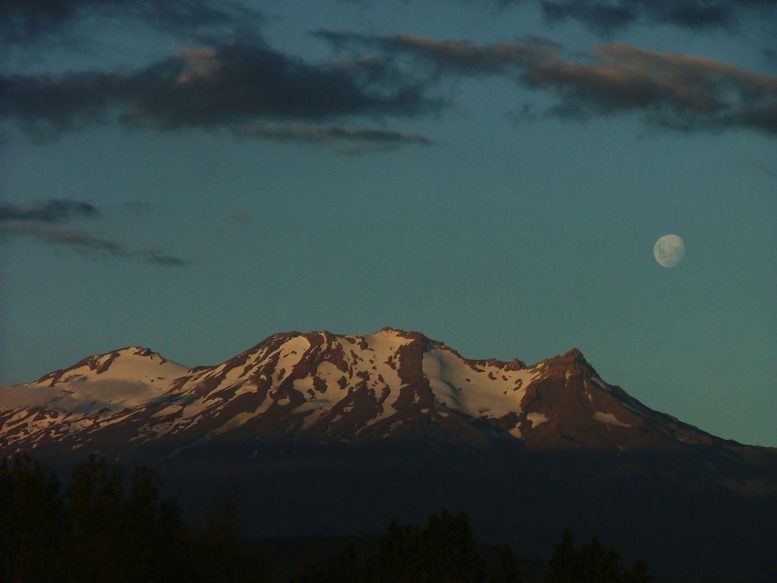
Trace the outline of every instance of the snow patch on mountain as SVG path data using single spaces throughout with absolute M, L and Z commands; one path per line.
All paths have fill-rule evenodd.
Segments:
M 32 383 L 13 387 L 0 388 L 0 408 L 41 407 L 49 410 L 73 413 L 108 412 L 141 405 L 157 397 L 167 389 L 170 381 L 185 374 L 188 368 L 165 359 L 156 353 L 141 347 L 129 347 L 123 349 L 85 359 L 73 367 L 52 373 Z
M 539 426 L 548 421 L 548 416 L 543 413 L 533 412 L 527 414 L 526 418 L 531 424 L 532 429 L 536 429 Z
M 597 421 L 609 425 L 624 427 L 631 427 L 631 425 L 627 423 L 623 423 L 616 418 L 614 414 L 605 412 L 596 412 L 592 417 Z
M 511 412 L 521 413 L 522 408 L 521 404 L 528 385 L 539 376 L 539 371 L 532 369 L 510 370 L 492 364 L 468 362 L 453 351 L 446 347 L 432 349 L 424 353 L 422 369 L 437 400 L 447 408 L 477 417 L 486 417 L 499 418 Z
M 545 448 L 566 447 L 673 447 L 687 443 L 710 443 L 713 437 L 646 407 L 620 389 L 604 382 L 576 349 L 528 367 L 520 361 L 469 360 L 442 343 L 415 332 L 387 328 L 370 335 L 336 335 L 325 332 L 275 334 L 254 347 L 217 365 L 188 369 L 142 347 L 131 347 L 84 359 L 69 369 L 55 371 L 30 384 L 0 388 L 0 449 L 58 443 L 71 450 L 90 444 L 101 449 L 169 442 L 177 449 L 217 439 L 300 440 L 329 442 L 407 439 L 486 444 L 495 440 L 519 440 L 529 447 Z

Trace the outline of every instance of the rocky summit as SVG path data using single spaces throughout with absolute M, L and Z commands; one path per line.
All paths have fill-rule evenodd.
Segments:
M 170 361 L 147 348 L 129 347 L 85 358 L 69 368 L 54 371 L 31 383 L 0 389 L 0 449 L 6 451 L 49 449 L 114 451 L 148 446 L 178 448 L 219 441 L 334 443 L 363 443 L 393 441 L 469 444 L 483 446 L 506 441 L 533 449 L 583 448 L 618 451 L 653 449 L 673 450 L 690 445 L 723 447 L 727 443 L 668 415 L 651 410 L 618 387 L 605 382 L 577 349 L 528 366 L 521 361 L 470 360 L 446 345 L 417 332 L 386 328 L 371 335 L 336 335 L 328 332 L 280 333 L 218 365 L 189 368 Z

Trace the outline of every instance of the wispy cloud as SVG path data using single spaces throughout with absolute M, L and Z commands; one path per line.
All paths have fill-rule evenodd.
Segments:
M 167 254 L 155 246 L 139 250 L 130 248 L 120 241 L 104 237 L 82 228 L 64 227 L 54 223 L 70 223 L 83 218 L 94 218 L 101 215 L 100 211 L 89 203 L 65 199 L 57 199 L 27 205 L 7 203 L 0 205 L 0 242 L 16 238 L 28 238 L 56 247 L 63 248 L 76 252 L 116 258 L 134 258 L 152 264 L 165 267 L 172 267 L 186 265 L 186 260 Z
M 277 51 L 256 39 L 239 39 L 211 46 L 183 49 L 173 56 L 132 71 L 79 72 L 57 75 L 0 75 L 0 119 L 14 122 L 31 131 L 56 133 L 80 126 L 118 120 L 124 124 L 168 130 L 187 128 L 228 128 L 259 120 L 290 120 L 321 121 L 353 116 L 413 116 L 439 108 L 441 104 L 427 96 L 425 83 L 417 78 L 405 78 L 387 63 L 365 67 L 345 67 L 340 64 L 313 64 Z
M 417 63 L 431 66 L 436 74 L 461 76 L 494 75 L 508 76 L 523 86 L 555 94 L 559 101 L 545 113 L 568 118 L 580 118 L 638 112 L 650 124 L 686 131 L 710 131 L 744 128 L 756 130 L 770 136 L 777 136 L 777 76 L 763 75 L 715 60 L 680 54 L 648 51 L 623 43 L 600 44 L 591 53 L 573 58 L 567 57 L 561 45 L 542 39 L 486 45 L 477 45 L 464 40 L 438 40 L 408 35 L 376 36 L 320 31 L 316 35 L 338 46 L 365 46 L 388 55 L 411 56 Z
M 68 199 L 51 199 L 51 200 L 24 205 L 8 203 L 0 203 L 0 223 L 13 220 L 26 221 L 37 221 L 49 223 L 62 222 L 77 218 L 91 218 L 99 215 L 98 209 L 93 205 L 86 202 Z
M 333 144 L 345 152 L 351 152 L 355 148 L 373 148 L 394 149 L 402 146 L 413 145 L 429 145 L 434 142 L 422 134 L 406 133 L 388 129 L 372 128 L 362 128 L 332 125 L 310 125 L 268 124 L 258 123 L 234 128 L 235 135 L 245 138 L 257 138 L 283 142 L 311 143 L 316 144 Z
M 230 29 L 260 22 L 261 14 L 236 2 L 225 0 L 112 0 L 108 2 L 101 0 L 0 0 L 0 45 L 29 43 L 56 35 L 64 34 L 85 17 L 128 20 L 170 32 L 190 34 L 218 28 Z
M 363 121 L 419 116 L 443 111 L 449 104 L 438 96 L 441 77 L 498 75 L 510 77 L 522 86 L 556 95 L 557 101 L 545 114 L 569 118 L 635 113 L 651 124 L 684 131 L 715 131 L 746 127 L 774 137 L 777 133 L 777 78 L 701 57 L 644 50 L 624 43 L 604 43 L 588 53 L 569 54 L 562 46 L 546 39 L 532 38 L 523 41 L 478 45 L 462 39 L 437 39 L 408 35 L 379 36 L 347 32 L 317 31 L 313 34 L 339 50 L 338 60 L 316 64 L 276 50 L 250 34 L 204 46 L 184 48 L 169 57 L 133 70 L 84 71 L 51 75 L 0 74 L 0 122 L 21 128 L 33 135 L 52 135 L 89 125 L 115 123 L 170 132 L 195 128 L 227 131 L 242 137 L 324 144 L 352 153 L 431 143 L 428 138 L 391 129 L 362 127 Z
M 777 0 L 539 0 L 533 3 L 526 0 L 495 0 L 501 5 L 538 3 L 545 17 L 550 24 L 569 20 L 577 21 L 595 31 L 606 34 L 621 28 L 639 23 L 653 25 L 668 24 L 690 30 L 725 29 L 734 30 L 743 16 L 754 14 L 760 14 L 765 17 L 774 17 Z
M 85 230 L 65 228 L 29 221 L 14 221 L 5 223 L 0 231 L 5 236 L 27 237 L 41 241 L 51 245 L 65 247 L 78 252 L 95 251 L 117 257 L 128 256 L 122 244 L 116 241 L 96 236 Z
M 156 247 L 152 247 L 148 249 L 132 253 L 131 256 L 139 257 L 145 262 L 156 265 L 166 267 L 174 267 L 187 265 L 188 262 L 180 258 L 168 254 Z

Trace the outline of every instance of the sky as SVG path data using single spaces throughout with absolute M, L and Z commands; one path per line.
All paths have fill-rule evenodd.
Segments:
M 276 332 L 294 330 L 369 334 L 385 326 L 418 330 L 472 358 L 518 358 L 531 363 L 578 347 L 606 381 L 620 385 L 643 403 L 720 436 L 754 444 L 777 446 L 777 19 L 776 0 L 332 0 L 298 1 L 134 0 L 1 0 L 0 5 L 0 384 L 24 383 L 90 355 L 129 345 L 143 345 L 187 366 L 218 363 Z M 652 255 L 656 239 L 671 232 L 685 240 L 685 258 L 673 268 L 661 268 Z

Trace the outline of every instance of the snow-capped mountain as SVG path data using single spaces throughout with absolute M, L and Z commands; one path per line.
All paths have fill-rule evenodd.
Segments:
M 336 335 L 326 332 L 275 334 L 252 348 L 216 366 L 188 368 L 168 360 L 146 348 L 130 347 L 86 358 L 69 368 L 52 372 L 29 384 L 0 388 L 0 450 L 8 452 L 56 446 L 68 450 L 112 450 L 150 445 L 182 448 L 213 441 L 258 440 L 266 443 L 282 440 L 310 443 L 413 441 L 478 444 L 508 441 L 534 449 L 589 448 L 619 451 L 680 448 L 687 444 L 710 445 L 724 441 L 648 408 L 616 386 L 605 383 L 577 349 L 529 366 L 520 361 L 468 360 L 453 349 L 416 332 L 386 328 L 370 336 Z
M 211 503 L 226 496 L 238 504 L 244 524 L 256 533 L 270 537 L 370 534 L 383 531 L 391 520 L 416 522 L 443 508 L 466 511 L 483 536 L 538 554 L 551 547 L 565 526 L 620 543 L 631 556 L 648 559 L 664 581 L 754 581 L 747 570 L 773 560 L 777 509 L 777 450 L 722 440 L 647 407 L 618 387 L 605 382 L 577 349 L 530 365 L 519 361 L 473 360 L 419 333 L 387 328 L 370 335 L 336 335 L 326 332 L 278 334 L 218 365 L 189 368 L 173 362 L 146 348 L 130 347 L 91 357 L 28 384 L 0 388 L 0 456 L 23 451 L 65 472 L 95 451 L 128 468 L 139 462 L 158 471 L 170 494 L 179 495 L 189 515 L 206 519 Z M 706 557 L 678 570 L 677 548 L 690 557 Z M 710 555 L 728 570 L 712 564 L 703 572 Z

